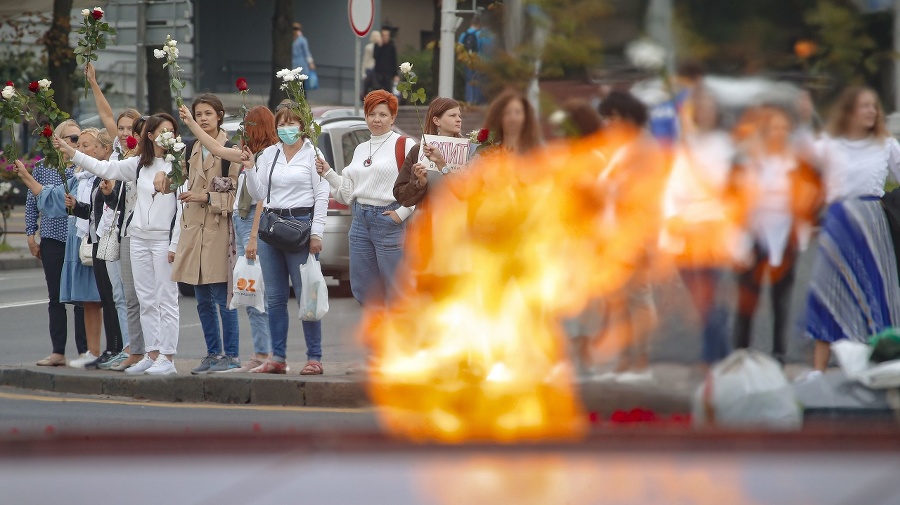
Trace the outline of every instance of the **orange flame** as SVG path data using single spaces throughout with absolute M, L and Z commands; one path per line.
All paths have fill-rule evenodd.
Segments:
M 597 188 L 597 175 L 604 166 L 596 138 L 570 145 L 551 146 L 525 158 L 500 154 L 483 159 L 470 168 L 470 174 L 429 195 L 428 209 L 409 230 L 407 249 L 410 265 L 404 280 L 411 286 L 406 296 L 385 308 L 366 310 L 362 331 L 371 344 L 375 363 L 370 376 L 371 399 L 382 408 L 382 421 L 389 431 L 416 439 L 455 442 L 467 440 L 512 440 L 574 437 L 586 432 L 586 422 L 572 380 L 559 322 L 565 316 L 577 314 L 592 297 L 606 294 L 623 285 L 633 273 L 633 258 L 647 243 L 647 235 L 635 221 L 648 206 L 645 202 L 627 211 L 625 226 L 637 226 L 627 233 L 616 233 L 611 224 L 606 196 Z M 439 278 L 437 290 L 424 287 L 427 278 Z M 641 183 L 627 189 L 632 197 L 642 190 Z

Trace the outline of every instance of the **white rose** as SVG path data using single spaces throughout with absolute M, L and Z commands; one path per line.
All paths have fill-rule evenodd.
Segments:
M 285 82 L 295 81 L 295 78 L 294 74 L 290 73 L 286 74 L 282 77 Z
M 558 126 L 562 125 L 565 121 L 567 116 L 566 112 L 562 110 L 556 110 L 550 115 L 548 119 L 551 124 Z
M 295 77 L 299 80 L 302 81 L 308 80 L 306 79 L 310 78 L 305 74 L 300 74 Z
M 165 159 L 165 161 L 170 162 L 171 162 L 175 161 L 175 157 L 171 154 L 166 154 Z
M 174 137 L 174 133 L 170 131 L 165 131 L 161 134 L 164 139 L 169 140 L 173 139 Z
M 284 76 L 285 75 L 291 73 L 291 70 L 287 69 L 282 69 L 276 73 L 276 77 L 279 78 L 283 78 Z
M 158 49 L 154 49 L 153 53 L 155 58 L 160 59 L 162 59 L 166 58 L 166 53 L 162 50 Z
M 410 73 L 414 65 L 408 62 L 405 62 L 401 64 L 399 68 L 400 68 L 401 73 L 406 74 Z
M 175 141 L 180 143 L 182 142 L 182 138 L 179 134 L 179 136 L 175 137 Z
M 177 40 L 171 39 L 173 40 L 169 40 L 167 43 L 170 47 L 175 48 L 177 45 Z
M 665 65 L 666 57 L 666 49 L 651 41 L 644 39 L 631 42 L 626 48 L 626 55 L 633 65 L 639 68 L 647 70 L 659 70 Z
M 186 147 L 185 144 L 179 141 L 177 141 L 173 144 L 172 149 L 178 152 L 182 151 Z
M 91 11 L 87 9 L 83 9 L 81 12 L 82 16 L 86 17 L 90 15 L 91 13 Z
M 13 191 L 12 189 L 13 194 L 20 194 L 20 192 L 19 188 L 13 188 Z
M 38 81 L 39 87 L 45 90 L 50 88 L 51 82 L 51 81 L 47 79 L 42 79 Z
M 8 100 L 12 98 L 15 94 L 15 89 L 11 86 L 7 86 L 3 88 L 2 92 L 0 92 L 1 93 L 3 98 Z
M 177 59 L 179 56 L 179 51 L 177 48 L 173 47 L 171 48 L 170 49 L 170 53 L 173 59 Z
M 303 67 L 297 67 L 292 70 L 290 72 L 296 76 L 302 73 L 303 69 Z

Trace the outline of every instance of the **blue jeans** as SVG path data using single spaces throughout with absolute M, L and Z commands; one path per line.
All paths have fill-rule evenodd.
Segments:
M 123 348 L 130 346 L 130 340 L 128 327 L 126 301 L 125 294 L 125 290 L 122 277 L 120 260 L 111 262 L 106 262 L 107 271 L 113 290 L 113 296 L 119 321 L 123 344 Z
M 273 355 L 285 360 L 288 329 L 290 317 L 287 308 L 290 292 L 289 279 L 292 283 L 298 294 L 302 286 L 299 266 L 307 262 L 309 255 L 294 253 L 287 253 L 259 240 L 258 255 L 263 274 Z M 301 321 L 307 348 L 307 360 L 321 361 L 322 355 L 321 343 L 322 337 L 322 321 Z M 284 219 L 309 220 L 306 217 Z
M 465 101 L 470 104 L 480 104 L 484 101 L 481 92 L 481 86 L 482 76 L 478 71 L 468 68 L 465 71 Z
M 254 307 L 247 306 L 246 310 L 250 323 L 254 352 L 258 354 L 267 354 L 271 353 L 271 337 L 269 329 L 269 322 L 267 314 L 259 311 Z M 245 255 L 245 248 L 249 239 L 256 207 L 254 204 L 250 209 L 250 213 L 246 219 L 241 219 L 237 211 L 234 212 L 233 219 L 236 237 L 236 251 L 239 256 Z
M 719 286 L 725 274 L 723 270 L 712 268 L 693 268 L 689 269 L 679 269 L 679 273 L 700 315 L 702 327 L 702 358 L 705 363 L 712 364 L 725 358 L 730 353 L 731 348 L 726 327 L 728 320 L 728 310 L 716 301 L 719 293 Z
M 390 216 L 382 215 L 385 211 L 397 209 L 400 205 L 396 202 L 387 206 L 380 207 L 361 204 L 354 202 L 352 207 L 353 217 L 349 233 L 350 265 L 350 278 L 353 295 L 361 305 L 371 302 L 378 302 L 397 295 L 398 288 L 395 277 L 397 267 L 402 257 L 405 233 L 404 223 L 396 224 Z
M 223 351 L 223 339 L 224 341 L 224 354 L 233 357 L 239 357 L 239 324 L 236 310 L 229 309 L 227 305 L 227 282 L 221 282 L 194 286 L 197 303 L 197 309 L 207 347 L 207 353 L 221 355 Z M 216 305 L 218 308 L 222 323 L 222 335 L 219 330 L 219 319 L 216 313 Z

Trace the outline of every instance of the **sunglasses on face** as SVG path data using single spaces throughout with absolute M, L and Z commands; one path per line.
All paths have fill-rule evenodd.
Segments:
M 73 143 L 77 143 L 80 137 L 78 136 L 80 135 L 71 135 L 63 137 L 63 138 L 68 140 Z

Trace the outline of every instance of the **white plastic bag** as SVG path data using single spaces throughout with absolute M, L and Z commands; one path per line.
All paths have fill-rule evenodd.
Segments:
M 237 258 L 233 274 L 233 294 L 230 309 L 234 309 L 240 306 L 247 306 L 254 307 L 260 312 L 265 313 L 266 309 L 263 279 L 261 267 L 258 260 L 255 261 L 247 260 L 246 256 L 242 255 Z
M 756 351 L 740 349 L 712 368 L 705 382 L 698 388 L 693 401 L 693 424 L 702 426 L 708 424 L 731 428 L 764 428 L 786 430 L 800 429 L 802 422 L 802 412 L 791 386 L 784 375 L 778 362 L 766 355 Z
M 846 339 L 841 339 L 831 344 L 831 350 L 835 355 L 841 368 L 847 377 L 853 380 L 859 379 L 860 375 L 870 368 L 869 360 L 872 353 L 872 348 L 867 344 Z
M 327 287 L 319 262 L 314 255 L 310 254 L 306 263 L 300 266 L 301 280 L 302 284 L 299 295 L 300 315 L 300 319 L 304 321 L 317 321 L 322 319 L 327 313 L 329 308 Z

